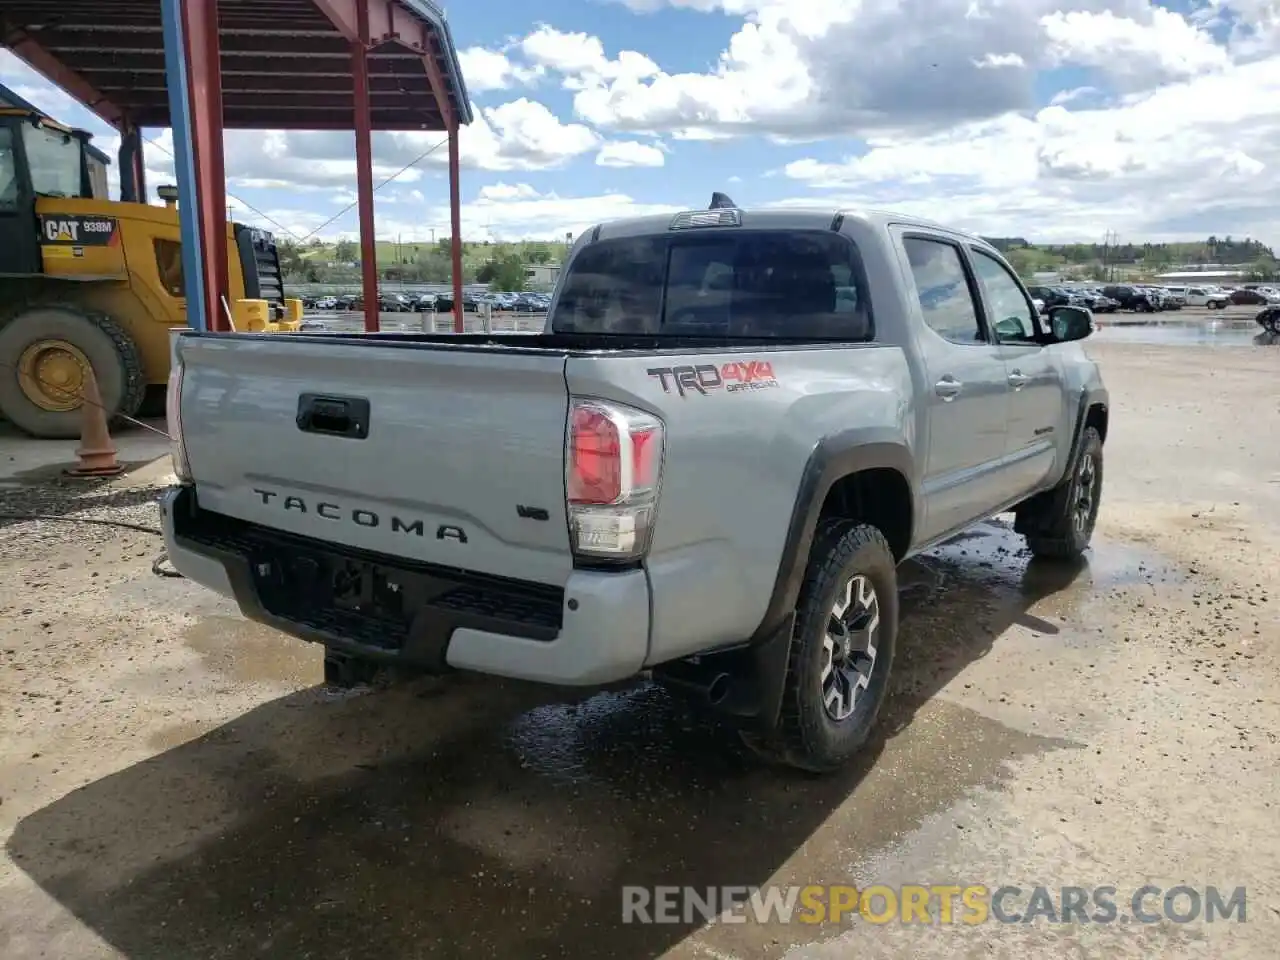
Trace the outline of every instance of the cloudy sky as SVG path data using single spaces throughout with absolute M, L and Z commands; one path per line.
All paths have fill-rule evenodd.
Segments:
M 990 235 L 1022 235 L 1034 240 L 1100 240 L 1108 230 L 1131 242 L 1226 235 L 1280 242 L 1280 0 L 806 0 L 487 0 L 448 8 L 477 119 L 462 135 L 464 234 L 468 239 L 552 238 L 618 215 L 705 206 L 713 189 L 727 190 L 740 205 L 874 206 L 925 215 Z M 353 200 L 354 160 L 350 134 L 230 132 L 226 142 L 229 190 L 300 237 L 315 229 Z M 448 232 L 443 148 L 378 193 L 378 235 L 422 239 Z M 0 80 L 57 117 L 98 132 L 97 143 L 114 156 L 116 142 L 109 129 L 9 54 L 0 50 Z M 440 134 L 380 134 L 374 143 L 377 175 L 388 176 L 436 142 Z M 149 187 L 173 180 L 171 161 L 159 148 L 148 148 Z M 354 209 L 323 230 L 325 238 L 356 235 Z M 148 131 L 161 146 L 169 143 L 168 131 Z

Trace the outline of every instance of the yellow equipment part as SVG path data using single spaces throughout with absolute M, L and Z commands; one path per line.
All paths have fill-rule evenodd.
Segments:
M 41 248 L 44 276 L 81 280 L 71 291 L 76 302 L 110 316 L 125 329 L 138 348 L 146 382 L 152 385 L 167 384 L 169 368 L 169 329 L 187 325 L 187 307 L 183 289 L 181 239 L 176 208 L 92 199 L 38 198 L 36 202 L 36 213 L 44 227 Z M 230 301 L 245 299 L 244 273 L 236 251 L 234 228 L 228 224 L 228 277 Z M 52 234 L 62 220 L 63 230 Z
M 0 415 L 36 437 L 75 437 L 79 430 L 78 411 L 85 372 L 92 368 L 105 406 L 113 417 L 161 413 L 169 371 L 171 330 L 188 325 L 177 207 L 110 201 L 97 188 L 87 150 L 89 137 L 24 109 L 0 108 L 0 190 L 14 198 L 0 222 Z M 284 302 L 277 251 L 270 235 L 241 225 L 227 223 L 227 305 L 237 329 L 271 333 L 298 329 L 303 310 L 299 301 Z

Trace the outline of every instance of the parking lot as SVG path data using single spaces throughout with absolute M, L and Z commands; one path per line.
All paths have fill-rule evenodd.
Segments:
M 1135 338 L 1108 322 L 1086 348 L 1101 361 L 1113 402 L 1100 530 L 1086 564 L 1070 571 L 1030 562 L 1004 517 L 907 565 L 896 678 L 877 739 L 854 769 L 821 780 L 757 767 L 728 732 L 643 682 L 603 692 L 560 691 L 461 676 L 336 693 L 321 684 L 321 650 L 244 621 L 228 603 L 183 581 L 153 574 L 159 539 L 133 529 L 0 518 L 0 958 L 119 958 L 609 957 L 738 958 L 773 957 L 1273 957 L 1280 905 L 1276 772 L 1280 767 L 1280 389 L 1280 347 L 1263 342 L 1249 312 L 1191 322 L 1199 340 L 1161 339 L 1160 315 Z M 622 924 L 623 885 L 761 885 L 775 883 L 922 884 L 1246 888 L 1248 922 L 941 924 Z M 162 437 L 121 436 L 121 456 L 140 465 L 128 479 L 68 489 L 56 474 L 74 444 L 43 447 L 0 434 L 0 511 L 156 524 L 154 497 L 167 478 Z

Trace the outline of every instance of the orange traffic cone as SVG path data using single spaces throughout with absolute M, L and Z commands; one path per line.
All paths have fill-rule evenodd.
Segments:
M 117 476 L 125 469 L 117 460 L 117 450 L 110 436 L 105 412 L 92 368 L 86 368 L 82 390 L 80 446 L 76 450 L 77 464 L 65 472 L 69 477 L 90 479 Z

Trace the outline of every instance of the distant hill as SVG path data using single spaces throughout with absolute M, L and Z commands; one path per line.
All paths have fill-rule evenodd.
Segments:
M 1131 276 L 1155 274 L 1186 266 L 1213 264 L 1270 278 L 1277 268 L 1273 249 L 1256 240 L 1210 236 L 1204 240 L 1169 243 L 1115 243 L 1037 244 L 1020 237 L 988 237 L 984 238 L 1003 253 L 1021 274 L 1056 271 L 1103 279 L 1102 273 Z

